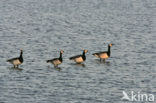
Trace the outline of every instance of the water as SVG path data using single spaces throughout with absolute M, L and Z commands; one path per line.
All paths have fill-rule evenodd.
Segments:
M 140 91 L 144 93 L 150 93 L 156 95 L 156 67 L 155 63 L 156 59 L 156 34 L 155 36 L 156 28 L 156 1 L 154 0 L 146 1 L 148 0 L 32 0 L 0 0 L 0 7 L 0 61 L 0 102 L 3 103 L 124 103 L 121 99 L 123 90 L 128 92 L 133 91 L 137 92 Z M 93 56 L 91 54 L 98 51 L 107 50 L 107 43 L 111 43 L 115 44 L 111 49 L 112 51 L 111 58 L 108 59 L 106 63 L 101 63 Z M 77 54 L 81 54 L 83 49 L 88 49 L 87 58 L 84 66 L 78 65 L 74 65 L 73 62 L 68 60 L 69 57 Z M 7 59 L 18 56 L 20 52 L 21 47 L 24 51 L 24 62 L 19 69 L 13 69 L 11 64 L 6 62 Z M 46 60 L 59 56 L 60 49 L 65 51 L 63 55 L 64 62 L 60 65 L 60 69 L 54 69 L 52 65 L 46 63 Z

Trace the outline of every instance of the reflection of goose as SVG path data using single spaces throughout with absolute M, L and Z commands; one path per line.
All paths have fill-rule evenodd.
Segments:
M 12 68 L 8 68 L 8 69 L 21 71 L 24 70 L 22 68 L 18 68 L 10 67 Z
M 89 50 L 83 50 L 83 51 L 82 55 L 79 55 L 68 58 L 71 60 L 73 60 L 77 63 L 81 63 L 85 61 L 86 59 L 85 53 L 89 52 L 87 51 Z
M 91 54 L 95 56 L 98 58 L 100 58 L 100 62 L 102 60 L 106 61 L 104 60 L 107 59 L 110 57 L 111 53 L 110 47 L 111 48 L 113 44 L 109 44 L 108 47 L 108 51 L 106 51 L 95 53 Z
M 59 67 L 56 68 L 57 71 L 61 71 L 62 69 Z
M 20 55 L 19 57 L 13 58 L 6 61 L 14 65 L 14 69 L 15 68 L 17 67 L 17 69 L 19 65 L 23 63 L 23 58 L 22 53 L 23 55 L 23 50 L 21 50 Z
M 82 67 L 86 67 L 85 64 L 75 64 L 78 66 Z
M 123 98 L 122 96 L 121 100 L 129 100 L 130 102 L 130 99 L 125 91 L 121 92 L 123 93 Z
M 62 49 L 60 52 L 60 57 L 59 58 L 55 58 L 50 60 L 47 60 L 47 63 L 49 63 L 49 62 L 53 64 L 54 66 L 55 67 L 56 67 L 62 63 L 63 62 L 62 55 L 64 52 Z

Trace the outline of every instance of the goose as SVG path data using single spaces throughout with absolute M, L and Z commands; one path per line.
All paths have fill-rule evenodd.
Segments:
M 62 49 L 60 52 L 60 57 L 58 58 L 54 58 L 50 60 L 47 60 L 47 63 L 51 63 L 55 66 L 53 67 L 58 67 L 58 65 L 60 65 L 63 61 L 62 55 L 64 52 Z
M 96 53 L 91 54 L 95 56 L 98 58 L 100 58 L 100 61 L 104 60 L 104 61 L 110 57 L 111 55 L 111 48 L 113 44 L 108 44 L 108 51 L 104 51 Z
M 80 63 L 84 62 L 86 59 L 85 53 L 89 52 L 87 51 L 89 50 L 83 50 L 83 51 L 82 55 L 77 55 L 69 58 L 70 60 L 74 60 L 75 62 L 79 64 Z
M 12 64 L 13 64 L 14 68 L 18 68 L 19 65 L 22 64 L 24 60 L 23 59 L 23 55 L 22 57 L 23 51 L 21 48 L 20 52 L 21 50 L 20 55 L 20 56 L 15 58 L 9 59 L 6 61 L 8 62 Z

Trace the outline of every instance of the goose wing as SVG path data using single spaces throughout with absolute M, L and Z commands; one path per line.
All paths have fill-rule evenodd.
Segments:
M 51 62 L 57 60 L 58 60 L 58 58 L 54 58 L 46 61 L 48 62 L 46 63 Z
M 19 59 L 17 56 L 16 58 L 8 59 L 7 62 L 13 62 L 15 60 Z
M 83 56 L 81 55 L 77 55 L 72 57 L 68 58 L 71 60 L 78 58 Z
M 104 52 L 99 52 L 91 54 L 93 55 L 96 56 L 94 55 L 99 55 L 105 53 L 107 53 L 107 51 L 102 51 Z

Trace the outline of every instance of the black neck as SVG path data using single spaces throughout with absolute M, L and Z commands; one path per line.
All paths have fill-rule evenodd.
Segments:
M 23 52 L 21 51 L 19 59 L 21 63 L 22 61 L 23 63 L 23 55 L 22 57 Z
M 111 48 L 112 47 L 108 45 L 108 54 L 110 57 L 111 53 L 111 49 L 110 51 Z
M 85 62 L 86 59 L 85 52 L 83 51 L 82 57 Z
M 60 51 L 60 55 L 59 59 L 62 63 L 63 60 L 62 57 L 62 53 Z

